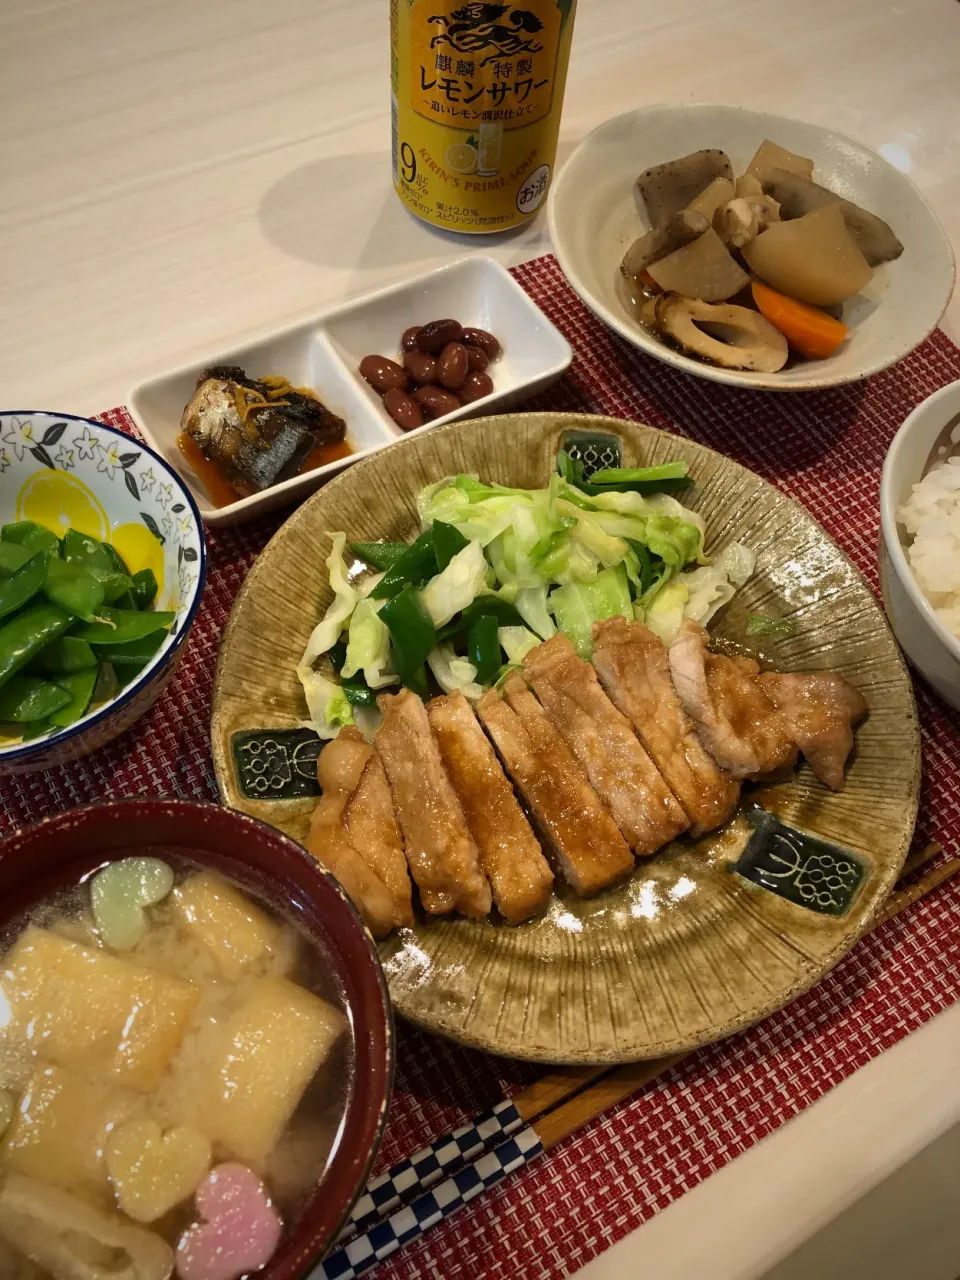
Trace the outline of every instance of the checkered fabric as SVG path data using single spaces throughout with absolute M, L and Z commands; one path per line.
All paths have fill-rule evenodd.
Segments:
M 619 1105 L 537 1161 L 380 1265 L 376 1280 L 554 1280 L 570 1273 L 802 1110 L 851 1073 L 960 998 L 960 885 L 953 882 L 861 942 L 816 988 L 751 1030 L 698 1053 L 628 1102 Z M 610 414 L 684 434 L 734 457 L 803 504 L 839 543 L 877 589 L 878 490 L 882 459 L 899 424 L 922 399 L 960 375 L 960 353 L 940 331 L 894 368 L 857 385 L 819 393 L 786 395 L 726 388 L 670 369 L 630 348 L 589 314 L 565 283 L 554 259 L 545 257 L 515 269 L 516 278 L 571 341 L 576 356 L 567 377 L 529 407 Z M 222 630 L 240 583 L 282 516 L 209 533 L 210 571 L 204 603 L 177 674 L 155 707 L 125 736 L 83 760 L 40 774 L 0 780 L 0 831 L 79 804 L 131 795 L 168 795 L 217 800 L 207 740 L 213 675 Z M 394 1101 L 376 1169 L 388 1169 L 529 1082 L 538 1068 L 476 1053 L 400 1025 Z M 916 679 L 925 771 L 917 838 L 938 840 L 953 854 L 960 843 L 960 719 Z M 124 409 L 102 415 L 113 426 L 134 430 Z
M 363 1194 L 357 1202 L 341 1235 L 341 1240 L 363 1231 L 389 1214 L 402 1200 L 409 1199 L 412 1188 L 425 1191 L 445 1176 L 449 1176 L 481 1153 L 523 1127 L 523 1120 L 512 1101 L 505 1099 L 486 1114 L 444 1136 L 370 1180 Z
M 533 1128 L 525 1128 L 413 1201 L 410 1205 L 393 1214 L 327 1257 L 311 1274 L 310 1280 L 351 1280 L 369 1270 L 393 1253 L 456 1212 L 478 1195 L 542 1154 L 543 1148 Z

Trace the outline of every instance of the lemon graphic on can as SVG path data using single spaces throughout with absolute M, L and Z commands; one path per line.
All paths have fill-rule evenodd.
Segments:
M 478 152 L 475 139 L 471 137 L 466 141 L 459 141 L 452 144 L 446 151 L 445 158 L 447 167 L 457 174 L 467 175 L 474 173 L 476 169 L 478 158 Z

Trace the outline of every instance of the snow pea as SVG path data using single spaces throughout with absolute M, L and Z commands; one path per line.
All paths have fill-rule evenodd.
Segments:
M 40 674 L 49 674 L 56 678 L 64 674 L 98 667 L 98 660 L 91 646 L 86 642 L 70 635 L 64 635 L 47 646 L 32 665 L 33 671 Z
M 99 677 L 98 668 L 88 669 L 61 676 L 57 683 L 68 695 L 68 700 L 50 716 L 53 726 L 60 728 L 67 727 L 85 715 L 91 704 L 93 693 Z
M 104 571 L 93 568 L 86 569 L 102 586 L 104 593 L 104 603 L 117 605 L 117 607 L 124 607 L 118 602 L 131 592 L 132 580 L 128 575 L 114 571 Z
M 36 552 L 11 542 L 0 541 L 0 575 L 10 576 L 25 564 Z
M 0 530 L 0 540 L 22 546 L 33 552 L 44 551 L 58 554 L 60 547 L 60 541 L 51 531 L 32 521 L 20 521 L 4 525 Z
M 50 602 L 86 622 L 90 622 L 97 614 L 104 601 L 104 590 L 102 585 L 90 572 L 76 564 L 53 557 L 49 562 L 43 586 L 44 594 Z
M 136 641 L 121 644 L 117 643 L 98 645 L 98 661 L 112 663 L 115 668 L 136 666 L 141 667 L 156 653 L 168 636 L 165 631 L 159 630 Z
M 70 527 L 63 537 L 63 559 L 71 564 L 75 564 L 87 569 L 99 570 L 105 573 L 121 572 L 126 574 L 126 570 L 113 550 L 109 545 Z
M 25 563 L 8 578 L 0 581 L 0 617 L 4 617 L 22 607 L 38 593 L 44 584 L 49 556 L 48 552 L 38 552 L 30 557 Z
M 114 644 L 119 645 L 137 641 L 159 630 L 166 630 L 175 619 L 175 612 L 127 610 L 103 605 L 98 612 L 98 620 L 80 627 L 74 634 L 92 645 Z
M 408 584 L 380 610 L 379 616 L 391 633 L 395 665 L 403 685 L 423 696 L 428 692 L 424 663 L 427 655 L 436 643 L 437 635 L 433 622 L 421 603 L 416 589 Z
M 132 576 L 132 584 L 130 588 L 136 608 L 143 610 L 153 603 L 159 589 L 157 580 L 152 570 L 148 568 L 139 571 Z
M 57 683 L 46 681 L 39 677 L 28 675 L 16 675 L 9 679 L 0 691 L 0 720 L 21 723 L 27 723 L 50 718 L 71 701 L 71 694 Z
M 74 622 L 74 618 L 68 613 L 43 599 L 38 599 L 31 602 L 23 609 L 0 626 L 0 688 L 4 685 L 11 677 L 35 658 L 54 640 L 61 636 Z
M 35 721 L 24 725 L 22 735 L 22 740 L 24 743 L 40 738 L 51 732 L 54 726 L 48 718 L 43 720 Z
M 498 637 L 499 621 L 492 613 L 478 614 L 470 623 L 468 635 L 468 654 L 470 661 L 477 667 L 476 682 L 482 685 L 487 685 L 493 680 L 501 664 L 501 649 Z

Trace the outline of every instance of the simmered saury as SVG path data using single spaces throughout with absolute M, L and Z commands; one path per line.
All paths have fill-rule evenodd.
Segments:
M 389 781 L 395 811 L 403 836 L 407 860 L 426 911 L 440 914 L 456 909 L 469 916 L 485 916 L 492 907 L 491 889 L 481 868 L 479 850 L 467 827 L 459 801 L 443 767 L 438 747 L 431 733 L 426 710 L 418 695 L 406 689 L 395 695 L 383 694 L 377 699 L 384 717 L 375 742 Z
M 632 855 L 610 814 L 589 783 L 583 771 L 518 673 L 511 672 L 503 686 L 506 701 L 490 690 L 478 703 L 477 713 L 489 733 L 506 768 L 529 807 L 565 879 L 581 897 L 593 894 L 623 878 L 634 867 Z
M 624 716 L 614 706 L 601 687 L 593 667 L 579 657 L 569 639 L 560 633 L 533 649 L 523 661 L 525 675 L 551 721 L 583 767 L 592 786 L 608 806 L 623 835 L 637 854 L 648 856 L 681 833 L 689 825 L 684 812 Z
M 444 765 L 458 797 L 469 828 L 479 848 L 482 861 L 499 912 L 509 923 L 519 923 L 538 913 L 550 896 L 554 876 L 489 742 L 464 695 L 456 693 L 434 699 L 427 707 L 429 720 Z
M 659 638 L 644 625 L 617 617 L 595 624 L 593 660 L 599 679 L 612 701 L 633 726 L 690 821 L 690 834 L 696 837 L 721 825 L 731 815 L 739 796 L 739 784 L 720 769 L 703 746 L 681 704 L 671 678 L 667 652 Z

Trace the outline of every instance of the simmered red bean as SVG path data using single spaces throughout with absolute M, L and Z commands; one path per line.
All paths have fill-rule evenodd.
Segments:
M 375 390 L 384 393 L 392 389 L 404 391 L 409 387 L 409 376 L 399 364 L 381 355 L 369 354 L 360 362 L 359 371 L 361 375 Z
M 442 386 L 452 391 L 457 391 L 463 384 L 469 371 L 469 360 L 467 352 L 464 346 L 456 342 L 451 342 L 444 347 L 437 361 L 437 369 L 439 380 Z
M 487 368 L 489 363 L 489 359 L 485 352 L 479 347 L 468 344 L 465 344 L 465 349 L 468 357 L 469 371 L 484 372 Z
M 467 344 L 478 347 L 485 353 L 489 360 L 496 360 L 501 353 L 501 347 L 497 338 L 492 334 L 482 329 L 470 327 L 462 331 L 462 341 Z
M 404 355 L 404 366 L 410 376 L 416 384 L 423 385 L 435 382 L 439 380 L 438 362 L 435 358 L 417 350 L 407 350 Z
M 463 331 L 461 325 L 454 319 L 448 318 L 429 322 L 421 328 L 416 339 L 418 348 L 425 353 L 435 355 L 439 353 L 448 343 L 460 341 Z
M 417 338 L 420 332 L 421 326 L 412 326 L 404 331 L 401 337 L 401 349 L 405 352 L 413 351 L 417 349 Z
M 383 398 L 384 407 L 393 420 L 404 430 L 408 431 L 423 425 L 424 419 L 421 405 L 403 391 L 396 388 L 390 388 L 385 394 Z
M 492 393 L 494 386 L 493 381 L 487 373 L 474 371 L 468 374 L 458 393 L 462 404 L 468 404 Z
M 430 419 L 441 417 L 459 408 L 461 403 L 457 396 L 451 392 L 440 387 L 432 386 L 422 386 L 413 393 L 413 398 L 424 411 Z

